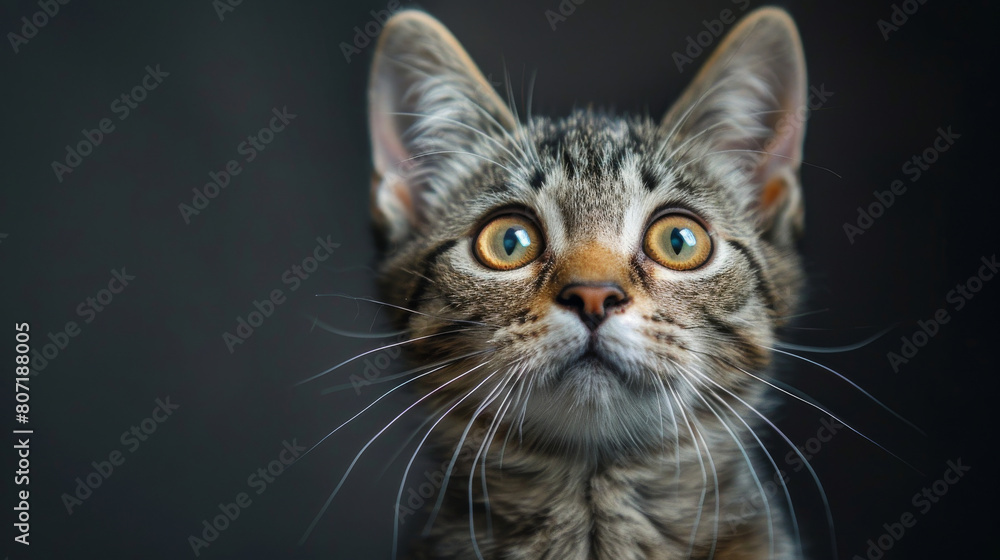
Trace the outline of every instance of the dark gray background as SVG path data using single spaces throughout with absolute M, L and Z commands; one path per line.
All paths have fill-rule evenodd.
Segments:
M 294 383 L 378 344 L 313 329 L 312 317 L 352 331 L 387 329 L 373 305 L 312 296 L 329 292 L 374 297 L 367 193 L 370 172 L 364 96 L 371 46 L 347 63 L 340 48 L 387 3 L 244 2 L 220 21 L 210 2 L 114 3 L 73 0 L 16 53 L 3 42 L 3 174 L 0 186 L 0 257 L 4 364 L 12 361 L 15 322 L 29 321 L 36 349 L 72 319 L 83 331 L 31 381 L 31 549 L 11 544 L 13 453 L 5 442 L 4 552 L 12 558 L 194 558 L 186 538 L 240 492 L 249 491 L 254 503 L 200 556 L 204 558 L 388 558 L 394 497 L 413 443 L 380 474 L 420 421 L 410 414 L 369 449 L 305 546 L 295 544 L 363 444 L 412 399 L 388 398 L 255 495 L 247 476 L 277 457 L 285 440 L 309 446 L 392 386 L 388 383 L 321 396 L 322 388 L 346 382 L 365 368 L 361 359 L 316 382 L 292 389 Z M 808 232 L 802 244 L 811 279 L 806 315 L 784 339 L 823 347 L 849 343 L 894 324 L 892 332 L 862 349 L 842 354 L 807 355 L 845 374 L 928 432 L 921 437 L 825 370 L 789 358 L 778 361 L 788 380 L 924 472 L 922 476 L 856 435 L 843 430 L 816 455 L 813 463 L 830 497 L 842 559 L 858 555 L 911 505 L 910 496 L 940 477 L 949 459 L 960 458 L 973 469 L 884 556 L 888 558 L 979 558 L 991 550 L 996 492 L 993 401 L 997 285 L 988 284 L 911 362 L 894 373 L 885 356 L 946 302 L 947 292 L 977 272 L 979 258 L 995 254 L 995 138 L 986 120 L 997 110 L 989 60 L 997 13 L 982 2 L 956 4 L 930 0 L 885 42 L 875 23 L 893 12 L 886 2 L 786 2 L 802 32 L 811 82 L 836 93 L 810 120 L 805 160 L 838 173 L 804 167 Z M 449 26 L 484 71 L 499 82 L 507 64 L 517 96 L 535 71 L 534 112 L 559 115 L 586 104 L 661 115 L 695 73 L 693 66 L 679 73 L 670 56 L 732 2 L 585 2 L 553 31 L 544 14 L 560 3 L 427 1 L 422 6 Z M 298 117 L 188 226 L 177 208 L 237 154 L 237 143 L 266 124 L 273 108 L 286 107 Z M 930 145 L 938 127 L 950 126 L 962 137 L 853 245 L 841 227 L 901 174 L 901 164 Z M 124 450 L 119 435 L 151 414 L 155 399 L 168 397 L 181 407 L 69 516 L 60 499 L 114 450 Z M 804 532 L 815 544 L 817 558 L 831 557 L 815 486 L 803 471 L 791 477 Z M 276 287 L 290 298 L 231 355 L 221 337 Z M 50 165 L 107 116 L 117 128 L 60 184 Z M 317 235 L 342 243 L 332 259 L 291 294 L 280 275 L 312 252 Z M 87 325 L 75 310 L 123 265 L 136 279 Z M 794 442 L 804 444 L 819 429 L 821 414 L 793 401 L 773 417 Z M 170 73 L 123 122 L 108 105 L 138 84 L 150 64 Z M 35 2 L 5 2 L 0 13 L 0 32 L 15 32 L 39 8 Z M 780 462 L 788 447 L 773 435 L 769 444 Z M 13 416 L 13 395 L 2 398 L 4 413 Z

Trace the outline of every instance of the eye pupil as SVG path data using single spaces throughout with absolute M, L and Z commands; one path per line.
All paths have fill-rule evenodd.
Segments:
M 527 231 L 522 228 L 511 227 L 506 230 L 502 243 L 505 251 L 508 257 L 516 250 L 517 246 L 528 247 L 531 243 L 531 238 Z
M 530 219 L 517 215 L 501 215 L 485 225 L 476 238 L 474 248 L 475 253 L 480 262 L 490 268 L 497 270 L 510 270 L 521 267 L 535 260 L 544 248 L 544 241 L 539 231 Z
M 691 270 L 704 264 L 711 254 L 712 242 L 708 233 L 698 222 L 682 214 L 669 214 L 661 217 L 654 222 L 647 231 L 644 243 L 644 249 L 648 255 L 662 265 L 675 270 Z
M 679 255 L 682 249 L 684 244 L 684 240 L 681 236 L 679 228 L 673 228 L 670 238 L 671 247 L 676 255 Z
M 517 230 L 514 228 L 508 228 L 504 236 L 503 241 L 503 246 L 506 253 L 509 257 L 513 253 L 518 243 Z

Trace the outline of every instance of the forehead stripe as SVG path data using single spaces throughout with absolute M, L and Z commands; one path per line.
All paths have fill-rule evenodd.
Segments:
M 754 272 L 756 279 L 756 288 L 769 310 L 774 311 L 776 296 L 770 283 L 764 274 L 763 269 L 755 257 L 747 246 L 740 242 L 735 240 L 727 240 L 728 244 L 734 248 L 738 252 L 747 260 Z
M 457 240 L 454 239 L 443 242 L 430 251 L 424 259 L 422 274 L 418 277 L 418 281 L 413 291 L 406 300 L 414 305 L 419 305 L 419 300 L 423 295 L 427 287 L 430 272 L 436 261 L 441 255 L 456 245 Z

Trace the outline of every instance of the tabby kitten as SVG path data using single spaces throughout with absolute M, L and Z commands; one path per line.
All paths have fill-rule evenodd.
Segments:
M 761 500 L 760 479 L 773 475 L 744 450 L 761 444 L 751 430 L 763 401 L 760 375 L 768 366 L 777 328 L 794 307 L 802 278 L 793 243 L 804 227 L 799 180 L 806 87 L 804 59 L 797 30 L 786 12 L 767 7 L 749 14 L 727 37 L 663 120 L 578 111 L 563 119 L 531 118 L 523 124 L 495 92 L 453 36 L 435 19 L 419 11 L 401 11 L 384 26 L 371 72 L 370 123 L 374 164 L 372 210 L 386 248 L 381 277 L 386 301 L 404 310 L 397 318 L 409 332 L 409 356 L 424 367 L 415 380 L 442 461 L 450 461 L 442 502 L 427 507 L 433 517 L 429 532 L 416 546 L 416 557 L 432 559 L 578 560 L 791 558 L 800 554 L 782 509 L 784 497 Z

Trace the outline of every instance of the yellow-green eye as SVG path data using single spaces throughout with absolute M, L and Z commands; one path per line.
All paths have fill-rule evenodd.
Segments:
M 669 214 L 658 219 L 648 228 L 644 242 L 644 249 L 647 255 L 660 264 L 670 269 L 682 271 L 696 268 L 707 262 L 712 250 L 712 242 L 707 231 L 695 220 L 682 214 Z
M 521 267 L 533 261 L 541 254 L 543 247 L 542 236 L 532 221 L 525 217 L 516 215 L 505 215 L 497 218 L 488 223 L 480 232 L 475 241 L 475 254 L 484 265 L 497 270 L 509 270 Z

